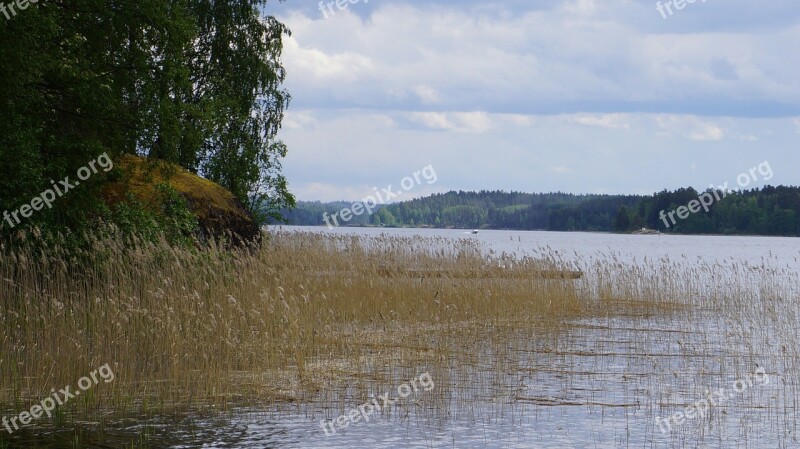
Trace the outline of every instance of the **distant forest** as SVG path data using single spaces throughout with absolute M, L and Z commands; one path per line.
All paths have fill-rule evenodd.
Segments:
M 569 231 L 630 232 L 643 228 L 683 234 L 713 234 L 798 236 L 800 232 L 800 187 L 767 186 L 759 189 L 726 192 L 708 190 L 721 199 L 708 206 L 708 212 L 701 208 L 684 219 L 674 213 L 675 223 L 660 214 L 662 210 L 667 214 L 685 205 L 683 216 L 687 215 L 688 206 L 703 193 L 691 188 L 682 188 L 675 191 L 664 191 L 651 195 L 581 195 L 562 193 L 546 193 L 534 194 L 515 192 L 487 191 L 473 192 L 455 191 L 378 207 L 373 214 L 356 216 L 341 225 L 358 226 L 414 227 Z M 353 205 L 348 202 L 300 202 L 295 209 L 281 211 L 291 225 L 325 225 L 323 214 L 331 215 Z

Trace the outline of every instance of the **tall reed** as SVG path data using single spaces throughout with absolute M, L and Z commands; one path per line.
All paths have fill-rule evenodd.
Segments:
M 574 272 L 575 267 L 549 256 L 512 259 L 507 255 L 487 254 L 472 241 L 391 237 L 362 237 L 280 232 L 267 236 L 261 249 L 232 251 L 212 245 L 201 250 L 174 247 L 163 241 L 155 243 L 113 235 L 89 239 L 90 244 L 82 251 L 68 250 L 30 235 L 22 244 L 0 244 L 0 295 L 4 306 L 0 312 L 0 401 L 20 410 L 108 362 L 117 378 L 71 405 L 76 413 L 89 414 L 102 410 L 155 411 L 210 405 L 226 406 L 255 401 L 295 401 L 313 397 L 336 402 L 336 390 L 352 378 L 382 378 L 399 371 L 409 378 L 418 374 L 416 366 L 447 366 L 455 360 L 468 364 L 477 360 L 462 344 L 521 329 L 542 335 L 566 320 L 609 313 L 609 305 L 618 299 L 635 300 L 633 291 L 614 291 L 615 281 L 592 287 L 585 281 L 554 274 Z M 640 300 L 642 307 L 655 307 L 656 302 Z

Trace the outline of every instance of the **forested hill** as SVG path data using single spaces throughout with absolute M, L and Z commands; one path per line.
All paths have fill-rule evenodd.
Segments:
M 736 192 L 698 192 L 692 188 L 664 191 L 651 195 L 580 195 L 561 193 L 546 193 L 534 194 L 515 192 L 487 191 L 473 192 L 455 191 L 380 207 L 372 215 L 362 214 L 347 221 L 339 220 L 339 225 L 360 225 L 451 228 L 466 228 L 571 231 L 597 231 L 628 232 L 646 227 L 666 232 L 693 234 L 736 234 L 797 236 L 800 231 L 800 187 L 767 186 L 763 188 Z M 300 202 L 296 209 L 284 212 L 291 225 L 324 225 L 323 213 L 329 216 L 353 205 L 345 202 L 330 203 Z

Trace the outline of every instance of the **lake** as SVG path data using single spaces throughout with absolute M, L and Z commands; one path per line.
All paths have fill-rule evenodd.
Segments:
M 548 247 L 568 260 L 606 258 L 611 255 L 618 255 L 622 260 L 630 262 L 662 258 L 728 262 L 733 261 L 755 263 L 769 260 L 776 264 L 800 268 L 800 239 L 779 237 L 723 236 L 643 235 L 631 235 L 600 233 L 531 231 L 482 230 L 474 235 L 468 230 L 365 228 L 339 227 L 329 229 L 325 227 L 273 226 L 272 229 L 280 229 L 338 234 L 351 234 L 369 236 L 385 235 L 436 237 L 455 239 L 474 239 L 480 242 L 489 250 L 514 254 L 532 253 Z
M 780 306 L 753 301 L 736 305 L 736 316 L 727 316 L 712 308 L 667 316 L 643 316 L 588 318 L 574 322 L 555 337 L 523 336 L 508 342 L 502 365 L 514 367 L 498 373 L 498 359 L 487 350 L 485 360 L 469 370 L 469 376 L 493 376 L 494 392 L 475 391 L 468 376 L 452 388 L 453 404 L 446 415 L 430 416 L 407 406 L 326 436 L 320 422 L 362 405 L 353 401 L 332 411 L 313 403 L 274 406 L 267 410 L 242 411 L 240 418 L 222 425 L 217 421 L 202 438 L 173 447 L 318 448 L 607 448 L 620 447 L 727 448 L 800 447 L 796 437 L 798 393 L 796 356 L 797 296 L 791 296 Z M 461 230 L 279 227 L 284 230 L 373 236 L 383 234 L 477 240 L 493 253 L 525 254 L 556 253 L 566 260 L 586 267 L 596 260 L 618 259 L 622 264 L 641 264 L 661 260 L 676 261 L 689 271 L 720 267 L 735 268 L 712 270 L 708 278 L 729 275 L 741 266 L 745 276 L 757 266 L 769 266 L 775 275 L 763 282 L 786 282 L 782 292 L 796 293 L 800 240 L 789 238 L 647 235 L 505 231 L 481 231 L 477 235 Z M 745 289 L 759 290 L 758 279 L 735 276 Z M 449 373 L 431 373 L 433 381 L 458 378 L 458 366 Z M 705 295 L 687 288 L 688 295 Z M 712 288 L 725 289 L 726 280 Z M 478 341 L 474 351 L 485 345 Z
M 373 281 L 406 297 L 414 291 L 422 300 L 456 308 L 472 290 L 487 291 L 488 308 L 496 307 L 489 294 L 515 283 L 523 309 L 540 310 L 529 306 L 533 289 L 560 285 L 577 286 L 576 304 L 601 304 L 590 312 L 560 315 L 552 322 L 536 321 L 519 327 L 499 321 L 450 324 L 434 320 L 404 334 L 402 319 L 377 317 L 350 326 L 348 321 L 334 331 L 313 329 L 318 339 L 358 339 L 348 349 L 353 358 L 336 359 L 325 353 L 302 363 L 303 370 L 323 372 L 346 384 L 343 389 L 299 388 L 284 395 L 289 399 L 237 408 L 205 418 L 190 412 L 180 416 L 123 417 L 106 423 L 96 432 L 97 423 L 77 422 L 83 437 L 81 447 L 113 448 L 135 435 L 147 435 L 142 447 L 175 448 L 498 448 L 799 448 L 800 360 L 796 342 L 800 341 L 800 239 L 751 237 L 638 235 L 483 230 L 476 234 L 463 230 L 296 227 L 270 227 L 270 232 L 289 233 L 300 232 L 362 237 L 395 236 L 403 239 L 377 241 L 405 244 L 420 236 L 430 248 L 458 238 L 477 244 L 499 277 L 484 279 L 426 279 L 416 274 L 392 279 L 370 272 L 359 274 L 359 282 L 371 286 Z M 306 301 L 325 301 L 326 285 L 346 286 L 354 272 L 347 252 L 338 272 L 322 263 L 295 266 L 300 292 L 311 286 Z M 532 282 L 501 278 L 507 267 L 522 263 L 526 257 L 549 259 L 584 274 L 580 279 L 548 279 Z M 32 438 L 25 447 L 70 448 L 70 432 L 60 428 Z M 445 299 L 437 290 L 455 282 L 464 282 L 461 296 Z M 293 245 L 285 262 L 296 261 Z M 311 240 L 305 233 L 293 243 Z M 327 305 L 312 310 L 327 314 Z M 258 295 L 252 307 L 262 307 Z M 349 294 L 339 304 L 351 304 Z M 277 372 L 254 375 L 281 376 Z M 22 447 L 22 434 L 14 442 Z

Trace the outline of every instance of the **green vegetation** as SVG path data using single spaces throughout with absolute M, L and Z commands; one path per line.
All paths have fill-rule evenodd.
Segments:
M 166 183 L 161 183 L 154 186 L 157 192 L 154 199 L 158 209 L 153 211 L 151 207 L 142 203 L 134 195 L 129 195 L 124 202 L 121 202 L 108 212 L 107 218 L 115 223 L 122 232 L 129 235 L 136 234 L 141 237 L 154 242 L 163 236 L 169 242 L 186 246 L 191 245 L 199 227 L 197 218 L 191 213 L 185 200 L 176 190 Z
M 253 218 L 232 193 L 215 183 L 197 176 L 173 164 L 141 158 L 129 155 L 119 157 L 117 166 L 121 173 L 118 178 L 104 185 L 101 194 L 113 212 L 111 218 L 104 221 L 115 223 L 128 235 L 135 233 L 150 240 L 163 233 L 170 241 L 189 243 L 196 238 L 204 241 L 208 237 L 229 240 L 233 244 L 245 243 L 260 239 L 260 230 Z
M 281 160 L 286 154 L 286 146 L 275 138 L 290 97 L 281 87 L 286 75 L 280 61 L 283 37 L 290 31 L 273 17 L 260 14 L 267 0 L 228 2 L 201 0 L 110 2 L 76 0 L 65 2 L 38 2 L 9 20 L 0 20 L 0 79 L 4 80 L 0 95 L 0 174 L 0 210 L 14 211 L 51 186 L 53 180 L 76 177 L 76 170 L 106 152 L 116 163 L 122 155 L 140 155 L 173 163 L 228 188 L 250 211 L 263 211 L 261 218 L 279 218 L 275 211 L 295 203 L 281 172 Z M 93 227 L 105 209 L 99 191 L 112 174 L 99 172 L 57 201 L 53 208 L 40 211 L 25 220 L 25 226 L 57 231 L 69 230 L 76 232 Z M 9 226 L 3 226 L 0 233 L 11 233 Z
M 667 227 L 659 214 L 663 210 L 667 213 L 698 199 L 699 192 L 692 188 L 682 188 L 675 191 L 664 191 L 651 195 L 578 195 L 562 193 L 529 194 L 517 192 L 483 191 L 479 192 L 451 192 L 384 206 L 371 216 L 356 217 L 347 224 L 354 225 L 453 228 L 474 228 L 567 231 L 629 232 L 643 227 L 682 234 L 738 234 L 800 236 L 800 187 L 768 186 L 763 188 L 730 193 L 710 206 L 708 214 L 701 210 Z M 322 225 L 322 212 L 334 213 L 350 203 L 318 203 L 300 202 L 296 210 L 284 212 L 290 224 L 303 225 Z

